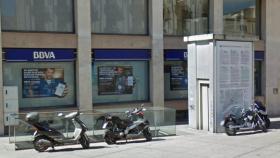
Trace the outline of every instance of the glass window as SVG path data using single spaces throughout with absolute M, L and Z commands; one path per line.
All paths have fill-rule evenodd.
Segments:
M 257 19 L 259 9 L 258 8 L 259 1 L 257 0 L 224 0 L 224 7 L 223 11 L 224 21 L 224 30 L 225 34 L 229 34 L 246 35 L 257 35 L 258 33 L 257 25 L 258 17 Z
M 262 96 L 262 83 L 261 85 L 262 81 L 262 72 L 261 74 L 262 70 L 262 61 L 255 61 L 255 71 L 254 69 L 255 77 L 255 96 Z
M 164 20 L 164 34 L 167 35 L 188 35 L 203 34 L 208 33 L 208 27 L 209 7 L 208 0 L 164 0 L 163 16 Z
M 91 0 L 91 4 L 92 32 L 94 33 L 117 34 L 148 34 L 148 4 L 147 0 Z
M 46 62 L 32 62 L 34 63 L 26 62 L 4 62 L 4 76 L 3 74 L 4 81 L 4 86 L 18 86 L 19 94 L 19 107 L 22 108 L 47 107 L 53 106 L 56 107 L 62 106 L 62 107 L 75 105 L 75 83 L 74 62 L 53 62 L 50 66 L 50 63 Z
M 187 75 L 188 77 L 187 70 L 187 61 L 165 61 L 164 72 L 165 92 L 165 98 L 166 100 L 175 99 L 186 99 L 188 94 L 187 95 L 188 83 Z
M 11 31 L 28 31 L 49 32 L 73 32 L 74 28 L 73 23 L 74 25 L 73 18 L 73 0 L 0 0 L 1 5 L 2 25 L 2 30 Z
M 118 102 L 139 101 L 147 101 L 149 96 L 148 81 L 148 61 L 112 61 L 108 62 L 104 61 L 98 61 L 93 63 L 93 77 L 92 81 L 93 87 L 93 103 L 113 103 Z

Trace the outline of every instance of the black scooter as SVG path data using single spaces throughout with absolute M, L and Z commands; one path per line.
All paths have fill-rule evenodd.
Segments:
M 115 144 L 117 140 L 125 139 L 127 141 L 128 138 L 131 138 L 142 135 L 146 138 L 146 141 L 151 141 L 152 139 L 152 135 L 150 131 L 149 125 L 149 121 L 144 119 L 144 112 L 146 109 L 141 104 L 141 108 L 136 108 L 131 111 L 126 111 L 127 117 L 126 119 L 121 119 L 117 116 L 113 116 L 109 115 L 105 117 L 105 121 L 102 128 L 106 130 L 104 135 L 104 139 L 105 141 L 108 145 Z
M 54 150 L 54 146 L 65 145 L 63 144 L 72 143 L 78 141 L 82 146 L 84 149 L 88 149 L 90 145 L 90 141 L 86 133 L 87 129 L 86 125 L 79 119 L 80 112 L 73 112 L 66 115 L 65 116 L 61 113 L 58 114 L 59 117 L 62 117 L 67 120 L 72 120 L 73 123 L 75 127 L 74 134 L 73 132 L 74 138 L 70 139 L 65 137 L 62 133 L 53 128 L 49 127 L 48 123 L 43 122 L 39 122 L 39 114 L 36 112 L 31 112 L 26 115 L 26 121 L 30 124 L 35 127 L 36 130 L 33 135 L 34 137 L 33 146 L 34 144 L 34 149 L 38 151 L 38 152 L 42 152 L 46 150 L 51 146 Z

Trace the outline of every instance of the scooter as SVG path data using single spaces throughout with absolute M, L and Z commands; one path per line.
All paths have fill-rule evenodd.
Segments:
M 48 123 L 43 122 L 39 122 L 39 114 L 36 112 L 31 112 L 26 115 L 26 121 L 33 126 L 36 130 L 33 135 L 34 137 L 33 146 L 34 144 L 34 149 L 38 151 L 39 152 L 43 152 L 47 150 L 50 146 L 54 151 L 54 146 L 65 145 L 63 144 L 71 143 L 79 141 L 79 142 L 82 146 L 84 149 L 88 149 L 90 146 L 90 142 L 89 138 L 86 133 L 87 129 L 86 125 L 79 119 L 80 112 L 73 112 L 66 115 L 62 114 L 64 113 L 59 113 L 58 116 L 63 118 L 67 120 L 72 120 L 73 123 L 75 127 L 74 134 L 73 132 L 74 138 L 67 138 L 60 132 L 53 128 L 49 127 Z
M 126 111 L 127 117 L 126 119 L 121 119 L 117 116 L 113 116 L 109 115 L 105 118 L 105 123 L 104 123 L 102 128 L 106 130 L 104 135 L 104 139 L 105 141 L 108 145 L 115 144 L 117 140 L 125 139 L 127 143 L 127 138 L 131 138 L 142 135 L 146 138 L 146 141 L 151 141 L 152 139 L 152 135 L 150 131 L 149 125 L 149 121 L 144 119 L 144 111 L 146 111 L 146 109 L 141 104 L 141 108 L 136 108 L 131 111 Z

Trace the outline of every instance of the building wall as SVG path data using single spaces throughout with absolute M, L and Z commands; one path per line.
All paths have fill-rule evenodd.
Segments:
M 4 114 L 4 109 L 3 94 L 3 77 L 2 73 L 3 75 L 2 69 L 3 71 L 2 65 L 3 67 L 2 60 L 2 34 L 1 29 L 2 31 L 1 26 L 1 11 L 0 14 L 0 55 L 1 53 L 0 58 L 0 135 L 3 135 L 4 133 L 4 128 L 3 123 L 4 119 L 3 112 Z
M 265 47 L 266 51 L 265 56 L 265 61 L 266 59 L 265 66 L 266 86 L 265 90 L 266 96 L 266 103 L 268 107 L 268 111 L 270 115 L 279 116 L 280 112 L 280 107 L 279 109 L 280 101 L 280 72 L 279 74 L 280 66 L 279 62 L 280 60 L 279 50 L 280 40 L 280 31 L 278 26 L 280 25 L 278 14 L 278 12 L 280 5 L 280 1 L 276 0 L 266 0 L 262 2 L 265 4 L 265 15 L 266 13 L 265 20 L 265 37 L 264 35 L 265 41 Z
M 3 38 L 2 43 L 3 48 L 73 48 L 73 49 L 77 48 L 77 39 L 75 34 L 55 33 L 31 33 L 25 32 L 27 33 L 19 32 L 3 32 L 2 35 Z
M 173 104 L 176 109 L 181 110 L 186 110 L 187 105 L 187 101 L 184 100 L 164 101 L 164 93 L 162 92 L 164 88 L 163 74 L 164 56 L 163 58 L 164 49 L 187 49 L 187 45 L 183 41 L 183 36 L 163 36 L 163 0 L 149 0 L 149 27 L 148 25 L 149 35 L 117 35 L 91 34 L 90 17 L 91 14 L 89 0 L 75 0 L 74 8 L 75 12 L 75 33 L 57 33 L 11 32 L 0 32 L 0 50 L 1 48 L 1 43 L 3 48 L 68 48 L 77 49 L 78 59 L 76 67 L 77 91 L 77 104 L 86 109 L 91 109 L 92 105 L 91 84 L 91 61 L 90 57 L 91 49 L 147 49 L 151 50 L 152 56 L 150 63 L 150 99 L 147 104 L 152 105 L 161 106 Z M 254 42 L 255 50 L 266 51 L 265 60 L 265 74 L 263 79 L 266 87 L 264 93 L 266 102 L 270 114 L 276 115 L 280 115 L 280 109 L 277 104 L 280 104 L 280 76 L 278 74 L 280 67 L 279 60 L 280 58 L 278 50 L 280 32 L 278 28 L 279 24 L 277 14 L 280 3 L 278 0 L 262 0 L 261 8 L 262 8 L 261 36 L 262 40 Z M 209 22 L 209 33 L 223 34 L 223 0 L 209 0 L 210 11 Z M 2 97 L 2 75 L 0 75 L 0 97 Z M 274 88 L 278 88 L 279 94 L 273 94 Z M 2 74 L 2 64 L 0 64 L 0 74 Z M 83 77 L 89 78 L 85 84 Z M 99 108 L 109 106 L 97 106 Z M 0 113 L 3 113 L 2 110 L 0 107 Z M 1 133 L 1 125 L 0 127 L 0 135 Z M 86 77 L 82 75 L 87 74 Z M 0 122 L 2 122 L 0 117 Z

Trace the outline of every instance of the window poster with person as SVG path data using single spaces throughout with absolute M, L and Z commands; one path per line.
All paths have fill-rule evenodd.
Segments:
M 186 90 L 188 87 L 188 83 L 186 74 L 182 66 L 179 65 L 177 66 L 174 65 L 170 67 L 170 86 L 171 90 Z
M 128 94 L 132 94 L 133 92 L 134 79 L 133 76 L 133 68 L 130 66 L 100 66 L 102 67 L 98 67 L 98 94 L 101 95 L 109 95 Z
M 63 97 L 67 95 L 67 86 L 65 82 L 64 81 L 64 70 L 61 68 L 26 68 L 22 69 L 22 79 L 23 87 L 22 85 L 23 93 L 23 98 L 27 98 L 46 97 Z

